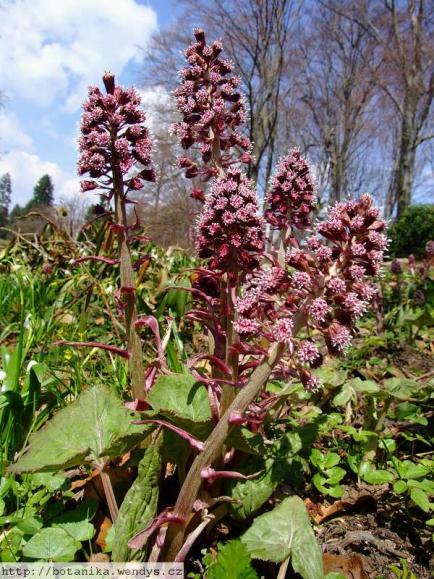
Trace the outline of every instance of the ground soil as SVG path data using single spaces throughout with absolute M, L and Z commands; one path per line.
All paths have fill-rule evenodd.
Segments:
M 329 570 L 344 572 L 347 577 L 354 579 L 397 578 L 390 569 L 391 565 L 400 565 L 400 559 L 406 559 L 408 569 L 419 579 L 433 577 L 434 568 L 430 548 L 430 532 L 416 509 L 409 512 L 403 503 L 389 493 L 385 493 L 381 498 L 363 501 L 352 510 L 345 512 L 334 518 L 320 524 L 318 539 L 325 554 L 325 563 Z M 329 567 L 336 561 L 335 568 Z

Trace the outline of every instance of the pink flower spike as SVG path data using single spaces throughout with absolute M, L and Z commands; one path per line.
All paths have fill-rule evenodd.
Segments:
M 325 300 L 321 298 L 316 298 L 312 303 L 309 309 L 309 314 L 317 324 L 318 323 L 324 322 L 326 317 L 330 310 L 329 306 Z
M 271 188 L 267 196 L 268 206 L 265 217 L 268 222 L 276 229 L 292 226 L 304 228 L 311 224 L 312 215 L 316 202 L 313 182 L 307 162 L 302 158 L 298 150 L 294 149 L 279 163 L 275 174 L 271 180 Z
M 282 318 L 275 323 L 272 332 L 273 339 L 277 342 L 281 343 L 292 344 L 293 336 L 293 323 L 292 319 L 288 318 Z

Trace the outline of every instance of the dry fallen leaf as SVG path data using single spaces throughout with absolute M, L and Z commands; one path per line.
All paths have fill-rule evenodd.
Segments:
M 112 525 L 112 521 L 107 517 L 104 517 L 104 518 L 99 528 L 98 534 L 95 543 L 103 550 L 106 546 L 106 536 Z
M 369 579 L 363 567 L 363 561 L 360 555 L 355 554 L 348 557 L 329 553 L 323 554 L 324 573 L 327 574 L 333 572 L 342 574 L 349 579 Z

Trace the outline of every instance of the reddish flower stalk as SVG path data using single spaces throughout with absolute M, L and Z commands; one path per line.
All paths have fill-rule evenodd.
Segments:
M 137 318 L 135 279 L 130 248 L 130 232 L 133 228 L 128 223 L 127 215 L 128 193 L 142 188 L 145 181 L 154 180 L 154 172 L 150 157 L 151 144 L 144 124 L 145 116 L 140 107 L 140 98 L 133 89 L 124 89 L 116 85 L 113 74 L 107 73 L 102 77 L 107 93 L 103 94 L 98 87 L 90 87 L 88 100 L 85 102 L 81 125 L 80 158 L 78 165 L 79 174 L 90 176 L 87 180 L 82 181 L 82 191 L 101 190 L 108 202 L 114 202 L 114 221 L 110 224 L 117 237 L 119 255 L 121 286 L 121 304 L 124 313 L 129 358 L 129 371 L 133 396 L 140 398 L 144 396 L 144 372 L 141 343 L 135 325 Z
M 244 99 L 238 89 L 239 78 L 231 74 L 233 67 L 232 63 L 219 57 L 223 47 L 219 41 L 208 46 L 203 29 L 195 29 L 196 42 L 184 51 L 188 66 L 181 70 L 181 84 L 175 91 L 178 107 L 183 116 L 183 121 L 172 126 L 183 148 L 192 151 L 191 157 L 183 156 L 178 160 L 187 178 L 200 176 L 204 181 L 217 176 L 211 195 L 205 200 L 201 191 L 194 190 L 193 195 L 205 202 L 204 211 L 199 223 L 196 244 L 200 257 L 210 257 L 209 268 L 218 272 L 213 281 L 216 285 L 216 307 L 212 309 L 218 317 L 218 324 L 223 330 L 223 334 L 214 333 L 215 354 L 231 367 L 235 381 L 238 374 L 239 355 L 232 348 L 238 339 L 234 327 L 236 315 L 234 304 L 236 297 L 237 288 L 247 272 L 252 271 L 258 264 L 257 255 L 262 253 L 264 245 L 261 218 L 258 213 L 258 200 L 250 182 L 242 173 L 239 165 L 250 161 L 251 144 L 248 138 L 242 135 L 239 129 L 247 120 Z M 234 397 L 232 386 L 223 386 L 220 403 L 222 412 Z M 209 276 L 200 271 L 195 287 L 202 291 L 210 281 Z M 219 367 L 214 367 L 214 378 L 221 377 Z
M 185 121 L 176 128 L 184 148 L 191 148 L 196 143 L 209 145 L 211 154 L 202 154 L 201 165 L 191 159 L 181 161 L 188 177 L 201 175 L 205 178 L 215 177 L 211 190 L 206 196 L 202 214 L 198 222 L 196 245 L 200 256 L 208 259 L 208 270 L 199 270 L 195 288 L 204 305 L 195 309 L 193 319 L 202 321 L 212 334 L 215 348 L 211 355 L 221 359 L 232 372 L 231 380 L 239 389 L 229 386 L 223 389 L 219 401 L 220 418 L 186 476 L 174 511 L 182 520 L 188 520 L 204 476 L 213 479 L 220 476 L 211 466 L 221 455 L 227 437 L 234 424 L 245 423 L 253 430 L 261 432 L 261 424 L 276 400 L 256 400 L 272 375 L 299 379 L 308 390 L 318 390 L 319 382 L 312 370 L 323 362 L 325 348 L 332 355 L 343 355 L 350 345 L 358 318 L 365 312 L 377 291 L 369 279 L 379 274 L 387 239 L 384 234 L 385 223 L 380 220 L 369 196 L 332 207 L 326 220 L 313 225 L 314 187 L 307 162 L 293 149 L 279 165 L 271 183 L 266 214 L 267 223 L 281 232 L 281 253 L 265 254 L 263 224 L 257 213 L 257 196 L 239 168 L 233 168 L 234 159 L 225 156 L 220 137 L 231 134 L 233 127 L 223 113 L 214 128 L 215 100 L 221 96 L 210 80 L 209 63 L 214 58 L 213 45 L 208 49 L 203 31 L 195 33 L 197 42 L 185 52 L 190 66 L 182 72 L 183 84 L 176 94 Z M 166 560 L 174 560 L 182 544 L 185 527 L 168 527 Z M 306 247 L 300 244 L 294 230 L 311 229 Z M 239 476 L 234 472 L 221 470 L 222 476 Z M 201 87 L 207 87 L 206 99 Z M 264 354 L 264 346 L 268 341 L 269 347 Z

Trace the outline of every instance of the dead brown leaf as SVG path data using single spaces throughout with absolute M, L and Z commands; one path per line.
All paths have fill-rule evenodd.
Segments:
M 348 557 L 329 553 L 323 554 L 324 573 L 327 574 L 332 572 L 339 573 L 350 579 L 369 579 L 369 578 L 363 567 L 363 561 L 360 555 L 355 554 Z
M 106 536 L 112 525 L 112 521 L 107 517 L 104 517 L 104 518 L 99 528 L 98 534 L 95 543 L 103 550 L 106 546 Z

